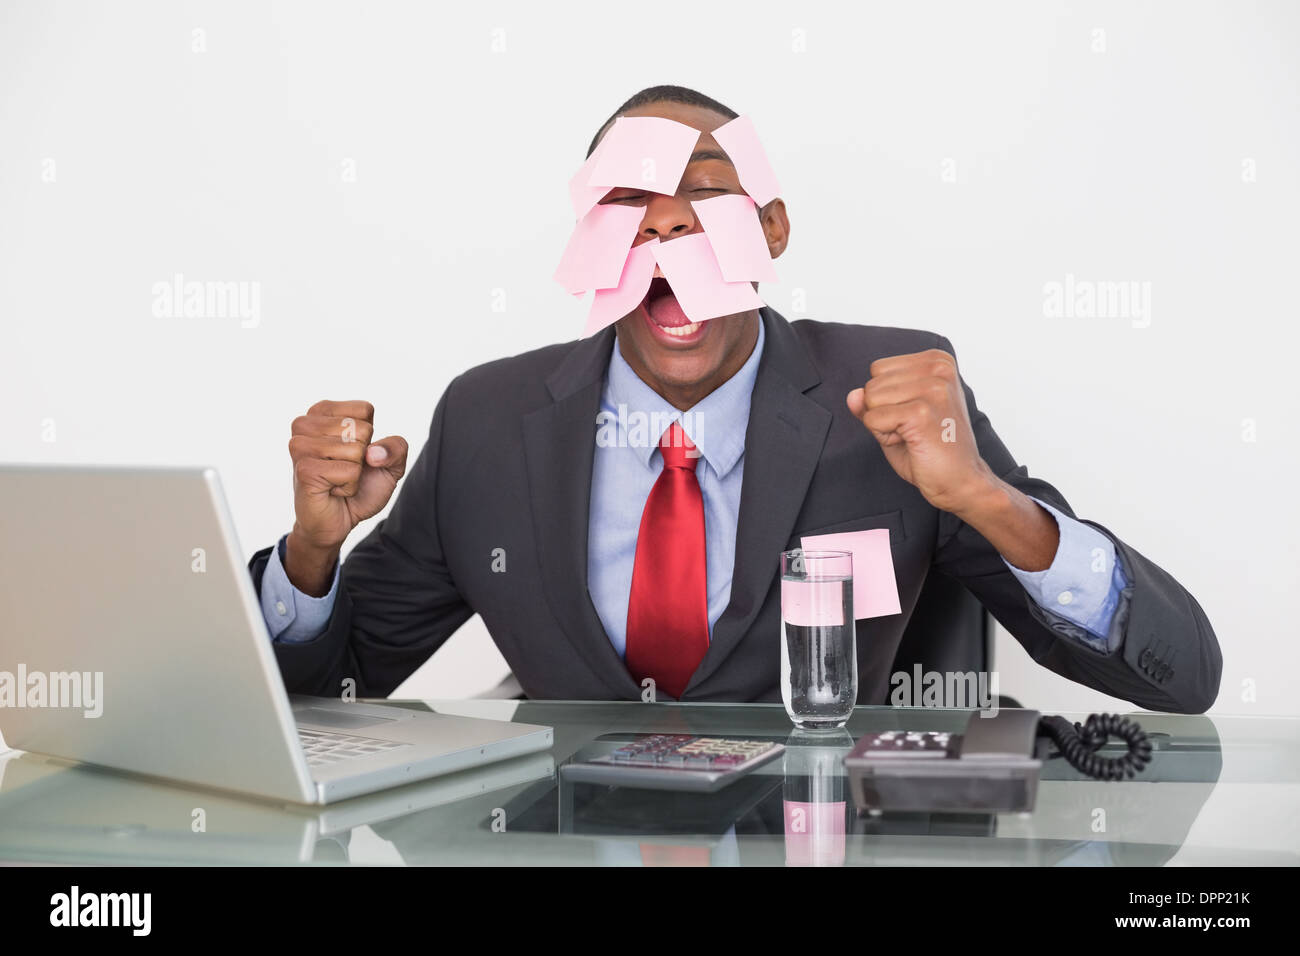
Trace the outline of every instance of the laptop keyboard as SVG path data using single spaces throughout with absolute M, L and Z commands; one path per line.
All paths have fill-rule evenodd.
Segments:
M 299 727 L 298 732 L 300 742 L 310 767 L 318 767 L 353 758 L 367 756 L 409 746 L 409 743 L 363 737 L 326 731 L 310 730 Z

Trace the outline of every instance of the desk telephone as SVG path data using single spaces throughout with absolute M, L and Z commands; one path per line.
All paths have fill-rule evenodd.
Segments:
M 864 735 L 843 762 L 859 812 L 878 811 L 981 813 L 1033 811 L 1041 766 L 1054 742 L 1059 755 L 1082 774 L 1101 780 L 1119 780 L 1139 774 L 1150 760 L 1152 747 L 1148 737 L 1135 722 L 1115 714 L 1091 715 L 1083 725 L 1073 724 L 1059 716 L 1045 717 L 1033 710 L 1004 709 L 991 716 L 972 713 L 964 733 L 891 731 Z M 1113 736 L 1128 744 L 1128 752 L 1116 758 L 1096 753 Z

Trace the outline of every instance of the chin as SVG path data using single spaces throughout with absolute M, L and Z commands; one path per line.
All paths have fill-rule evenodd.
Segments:
M 647 363 L 657 379 L 665 384 L 682 388 L 694 387 L 707 381 L 717 373 L 721 363 L 713 357 L 670 355 L 672 356 L 650 355 Z

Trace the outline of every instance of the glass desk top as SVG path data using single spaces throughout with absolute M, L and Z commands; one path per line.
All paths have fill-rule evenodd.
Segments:
M 857 707 L 843 734 L 797 733 L 779 704 L 683 704 L 460 700 L 386 703 L 447 713 L 548 725 L 556 731 L 552 750 L 322 807 L 286 806 L 106 771 L 16 752 L 0 755 L 0 861 L 108 864 L 180 864 L 731 865 L 926 865 L 959 864 L 1068 865 L 1298 865 L 1300 851 L 1300 718 L 1134 714 L 1156 747 L 1151 765 L 1134 781 L 1107 784 L 1084 778 L 1059 759 L 1043 763 L 1035 812 L 1024 814 L 857 814 L 840 761 L 860 735 L 884 729 L 962 731 L 970 711 L 923 708 Z M 632 732 L 677 733 L 762 737 L 786 744 L 785 753 L 715 794 L 674 793 L 571 783 L 556 768 L 600 735 Z

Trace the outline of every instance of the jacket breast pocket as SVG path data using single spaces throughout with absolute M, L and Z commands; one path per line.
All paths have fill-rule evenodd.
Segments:
M 829 524 L 796 530 L 791 537 L 789 548 L 799 548 L 801 538 L 827 534 L 883 529 L 889 529 L 891 544 L 907 539 L 902 510 L 877 514 L 860 516 Z

